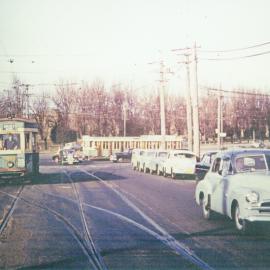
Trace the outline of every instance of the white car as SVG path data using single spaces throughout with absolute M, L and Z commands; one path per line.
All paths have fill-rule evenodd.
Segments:
M 241 232 L 246 232 L 252 222 L 270 222 L 270 150 L 258 149 L 235 149 L 218 153 L 204 179 L 197 184 L 195 195 L 197 204 L 201 205 L 203 215 L 205 219 L 210 219 L 212 215 L 213 211 L 225 215 L 234 220 L 236 229 Z
M 168 153 L 168 151 L 164 150 L 156 150 L 155 155 L 150 161 L 149 164 L 149 170 L 151 174 L 156 173 L 159 175 L 161 175 L 163 172 L 163 165 L 165 160 L 166 160 Z
M 175 179 L 177 175 L 190 175 L 195 176 L 195 169 L 197 158 L 195 154 L 193 152 L 185 150 L 171 150 L 168 155 L 166 160 L 164 161 L 163 168 L 163 174 L 164 176 L 171 175 L 172 178 Z
M 141 156 L 140 155 L 139 164 L 139 171 L 142 171 L 146 173 L 149 171 L 150 160 L 151 161 L 155 155 L 155 151 L 154 149 L 152 150 L 144 150 Z
M 131 163 L 132 167 L 134 170 L 138 170 L 139 169 L 139 165 L 142 154 L 143 156 L 144 150 L 140 149 L 133 149 L 132 152 Z

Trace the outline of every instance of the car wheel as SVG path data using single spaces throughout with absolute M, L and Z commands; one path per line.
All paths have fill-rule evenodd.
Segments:
M 204 219 L 208 220 L 211 219 L 212 215 L 212 210 L 210 208 L 210 198 L 211 197 L 207 198 L 204 197 L 201 202 L 202 210 L 202 212 Z
M 154 172 L 152 168 L 151 167 L 150 171 L 151 176 Z
M 240 208 L 238 203 L 236 203 L 234 210 L 234 214 L 233 219 L 234 217 L 235 226 L 238 231 L 242 233 L 247 233 L 248 231 L 248 222 L 245 220 L 240 218 Z
M 163 176 L 166 177 L 167 177 L 167 175 L 166 168 L 163 168 Z
M 148 173 L 146 172 L 148 171 L 146 166 L 144 164 L 143 171 L 144 173 Z
M 172 179 L 176 179 L 176 174 L 174 173 L 172 167 L 171 170 L 171 177 Z

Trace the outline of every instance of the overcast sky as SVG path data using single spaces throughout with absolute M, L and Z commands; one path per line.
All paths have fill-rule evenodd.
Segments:
M 165 62 L 176 74 L 168 76 L 169 81 L 167 87 L 168 91 L 179 92 L 184 92 L 185 80 L 185 66 L 176 63 L 183 60 L 183 56 L 178 56 L 170 50 L 194 45 L 195 40 L 201 50 L 225 50 L 252 46 L 270 41 L 270 18 L 269 14 L 270 6 L 270 1 L 266 0 L 205 0 L 201 1 L 188 0 L 77 0 L 0 0 L 0 90 L 7 88 L 14 71 L 24 83 L 36 84 L 41 83 L 55 83 L 60 79 L 74 82 L 91 81 L 96 78 L 104 80 L 107 85 L 120 82 L 150 91 L 158 82 L 158 65 L 149 65 L 150 62 L 159 60 L 162 54 Z M 239 87 L 270 89 L 270 53 L 261 56 L 229 61 L 207 61 L 202 58 L 232 57 L 248 55 L 270 51 L 270 44 L 252 49 L 218 54 L 198 52 L 198 78 L 201 85 L 222 86 L 229 89 Z M 10 63 L 11 58 L 14 62 Z

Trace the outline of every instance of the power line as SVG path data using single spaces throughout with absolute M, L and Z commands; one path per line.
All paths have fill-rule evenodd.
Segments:
M 248 92 L 235 90 L 229 90 L 216 88 L 204 86 L 200 86 L 200 88 L 206 89 L 210 91 L 221 92 L 231 94 L 237 94 L 253 96 L 270 97 L 270 95 L 269 94 L 257 93 Z
M 266 42 L 258 44 L 251 46 L 250 46 L 239 48 L 234 49 L 220 50 L 199 50 L 200 52 L 213 53 L 217 53 L 230 52 L 239 51 L 246 50 L 259 47 L 265 46 L 270 44 L 270 42 Z
M 199 58 L 200 60 L 215 61 L 225 61 L 236 60 L 248 58 L 259 56 L 263 55 L 270 54 L 270 51 L 264 51 L 266 52 L 262 52 L 254 54 L 242 56 L 231 57 L 227 58 Z

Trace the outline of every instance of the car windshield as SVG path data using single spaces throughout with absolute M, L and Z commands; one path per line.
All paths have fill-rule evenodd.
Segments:
M 167 156 L 167 152 L 161 152 L 157 155 L 160 157 L 166 157 Z
M 175 152 L 174 157 L 181 158 L 189 158 L 190 159 L 195 158 L 195 155 L 187 153 L 176 153 Z
M 268 167 L 269 169 L 269 160 L 267 166 L 266 159 L 266 158 L 264 154 L 259 154 L 257 155 L 250 155 L 240 156 L 235 158 L 235 169 L 237 173 L 247 172 L 254 171 L 262 171 L 267 170 Z

